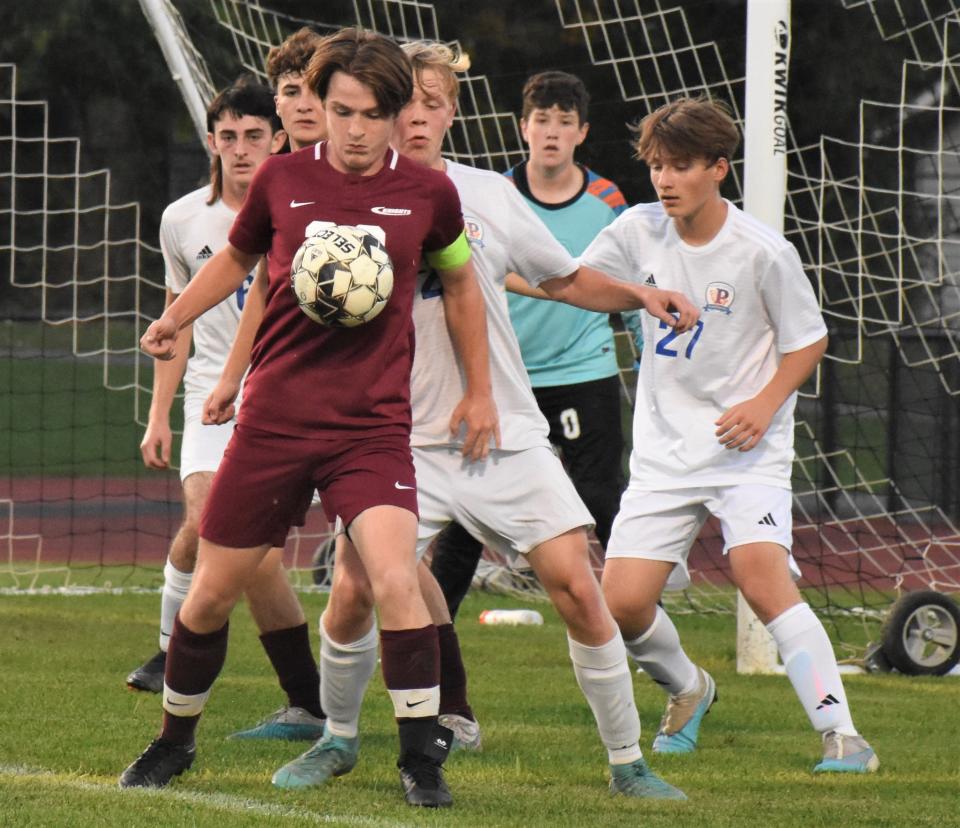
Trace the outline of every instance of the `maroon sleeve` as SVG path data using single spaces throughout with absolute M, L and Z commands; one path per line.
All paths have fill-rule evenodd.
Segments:
M 432 198 L 434 206 L 433 222 L 424 242 L 423 249 L 428 252 L 441 250 L 453 243 L 464 230 L 464 223 L 459 195 L 455 185 L 445 173 L 439 173 L 435 178 Z
M 229 233 L 228 239 L 231 245 L 244 253 L 262 255 L 268 252 L 272 243 L 272 223 L 268 196 L 269 184 L 273 176 L 273 163 L 278 159 L 274 157 L 266 160 L 256 171 L 246 194 L 243 205 L 236 217 Z

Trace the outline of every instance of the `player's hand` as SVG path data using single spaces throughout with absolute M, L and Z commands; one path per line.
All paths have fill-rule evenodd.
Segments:
M 164 469 L 169 468 L 170 456 L 172 441 L 172 434 L 168 421 L 158 422 L 151 420 L 148 425 L 140 445 L 141 454 L 146 467 L 156 469 Z
M 700 316 L 700 310 L 685 296 L 680 292 L 663 290 L 655 288 L 641 287 L 643 304 L 646 311 L 681 333 L 688 331 L 696 324 Z
M 742 452 L 746 452 L 757 446 L 768 429 L 777 409 L 759 396 L 731 406 L 715 423 L 717 428 L 715 433 L 720 443 L 728 449 L 736 449 Z
M 178 331 L 178 325 L 166 315 L 151 324 L 140 340 L 140 348 L 146 354 L 157 359 L 166 360 L 172 359 L 175 354 L 175 343 Z
M 203 405 L 202 423 L 207 424 L 223 424 L 235 417 L 236 409 L 234 404 L 239 392 L 240 384 L 222 377 Z
M 487 457 L 492 446 L 499 448 L 501 444 L 498 413 L 492 395 L 472 395 L 468 393 L 455 408 L 450 421 L 450 432 L 455 438 L 461 429 L 461 423 L 466 429 L 462 451 L 462 455 L 473 461 L 481 460 Z

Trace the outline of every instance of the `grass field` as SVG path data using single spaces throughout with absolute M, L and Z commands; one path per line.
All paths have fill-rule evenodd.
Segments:
M 223 737 L 280 705 L 279 693 L 243 607 L 234 614 L 228 662 L 203 717 L 195 768 L 162 792 L 119 791 L 115 779 L 155 735 L 160 716 L 157 697 L 126 692 L 123 676 L 155 648 L 158 596 L 101 594 L 81 597 L 12 595 L 0 596 L 0 826 L 298 826 L 302 825 L 611 826 L 944 826 L 958 822 L 957 685 L 953 679 L 918 679 L 892 675 L 850 676 L 846 683 L 857 723 L 879 751 L 881 772 L 869 777 L 815 777 L 810 773 L 819 745 L 784 677 L 742 677 L 735 674 L 733 618 L 682 616 L 676 621 L 692 655 L 716 676 L 721 699 L 705 722 L 697 755 L 684 757 L 653 757 L 648 750 L 661 711 L 663 695 L 642 676 L 636 677 L 637 700 L 645 730 L 641 741 L 653 766 L 691 797 L 687 804 L 629 801 L 607 795 L 604 754 L 570 668 L 561 624 L 547 607 L 544 627 L 482 627 L 475 619 L 482 608 L 518 605 L 506 599 L 471 594 L 458 625 L 471 680 L 471 696 L 484 730 L 484 753 L 450 757 L 446 773 L 456 801 L 453 810 L 438 813 L 414 811 L 402 802 L 395 767 L 395 732 L 388 700 L 378 675 L 373 681 L 363 713 L 361 758 L 356 770 L 324 788 L 302 793 L 281 792 L 269 786 L 271 772 L 302 749 L 288 743 L 230 742 Z M 302 595 L 312 627 L 326 597 L 315 593 Z

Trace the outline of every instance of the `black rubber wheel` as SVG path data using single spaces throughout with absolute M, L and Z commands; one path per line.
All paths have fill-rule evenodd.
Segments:
M 884 656 L 897 671 L 910 675 L 944 675 L 960 662 L 960 607 L 950 597 L 934 591 L 919 591 L 906 594 L 891 607 L 882 632 L 882 648 Z
M 335 536 L 331 536 L 322 542 L 315 550 L 311 563 L 311 571 L 313 583 L 318 586 L 325 587 L 330 587 L 332 583 L 335 549 Z

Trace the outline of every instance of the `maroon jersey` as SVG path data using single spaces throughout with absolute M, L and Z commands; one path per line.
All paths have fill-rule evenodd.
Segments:
M 328 163 L 325 142 L 292 154 L 270 157 L 258 170 L 229 235 L 230 244 L 248 254 L 268 254 L 269 285 L 264 318 L 257 333 L 238 422 L 266 431 L 291 435 L 327 437 L 384 434 L 410 434 L 409 378 L 413 353 L 412 303 L 422 252 L 438 251 L 453 243 L 464 229 L 458 192 L 445 174 L 417 165 L 390 149 L 379 172 L 366 176 L 340 173 Z M 394 287 L 390 300 L 376 319 L 355 328 L 326 328 L 309 319 L 299 308 L 290 286 L 290 262 L 315 222 L 381 227 L 394 267 Z

